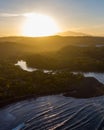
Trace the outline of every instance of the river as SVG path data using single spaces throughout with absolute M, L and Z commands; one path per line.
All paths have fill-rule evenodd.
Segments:
M 81 73 L 86 77 L 93 77 L 97 79 L 97 80 L 103 84 L 104 84 L 104 73 L 100 73 L 90 72 L 84 73 L 86 72 L 71 72 L 75 74 Z M 15 65 L 15 66 L 19 66 L 22 70 L 29 72 L 33 72 L 39 70 L 38 68 L 34 68 L 28 67 L 26 61 L 22 60 L 18 61 Z M 48 74 L 49 73 L 54 74 L 57 72 L 52 70 L 41 69 L 41 71 Z

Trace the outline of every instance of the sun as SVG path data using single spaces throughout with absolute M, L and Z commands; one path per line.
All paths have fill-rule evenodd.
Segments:
M 45 36 L 49 36 L 54 35 L 59 32 L 59 28 L 55 21 L 50 17 L 46 15 L 35 13 L 27 13 L 29 14 L 24 14 L 25 18 L 26 18 L 24 24 L 22 28 L 22 34 L 25 36 L 38 37 Z

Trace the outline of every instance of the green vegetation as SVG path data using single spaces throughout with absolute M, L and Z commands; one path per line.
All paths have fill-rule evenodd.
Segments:
M 69 85 L 69 86 L 75 82 L 76 80 L 76 82 L 84 78 L 82 75 L 73 75 L 72 73 L 62 72 L 59 73 L 59 72 L 53 75 L 54 74 L 46 74 L 41 71 L 37 71 L 32 73 L 26 72 L 20 69 L 21 68 L 17 68 L 14 66 L 8 65 L 8 66 L 5 70 L 4 66 L 0 75 L 0 96 L 1 100 L 2 98 L 4 99 L 22 96 L 34 94 L 38 95 L 53 94 L 61 93 L 68 90 L 68 83 Z
M 36 71 L 31 73 L 24 71 L 18 67 L 13 66 L 15 65 L 9 64 L 8 65 L 8 62 L 9 61 L 7 61 L 1 63 L 7 64 L 6 66 L 2 64 L 0 67 L 1 72 L 0 73 L 0 104 L 1 106 L 8 103 L 22 99 L 23 99 L 34 96 L 50 95 L 55 94 L 65 93 L 66 97 L 68 95 L 74 97 L 82 98 L 86 98 L 95 96 L 99 96 L 104 94 L 104 89 L 103 85 L 96 80 L 92 78 L 84 78 L 83 75 L 79 74 L 75 75 L 66 71 L 58 72 L 55 74 L 49 73 L 51 74 L 46 74 L 41 71 Z
M 75 97 L 84 97 L 85 90 L 88 91 L 87 95 L 85 97 L 97 96 L 100 95 L 104 94 L 104 89 L 101 84 L 96 81 L 92 79 L 88 79 L 84 78 L 82 74 L 75 75 L 71 73 L 68 72 L 73 71 L 87 71 L 100 72 L 104 72 L 104 47 L 96 47 L 96 44 L 104 45 L 104 38 L 100 37 L 64 37 L 54 36 L 56 37 L 36 38 L 15 37 L 1 38 L 0 41 L 0 102 L 4 102 L 8 99 L 13 99 L 21 97 L 29 96 L 34 95 L 38 96 L 39 95 L 56 94 L 60 93 L 69 92 L 69 94 Z M 53 75 L 54 74 L 46 74 L 41 71 L 31 72 L 33 73 L 26 72 L 22 70 L 18 67 L 13 65 L 19 60 L 23 60 L 27 61 L 28 65 L 35 68 L 44 69 L 61 70 L 61 73 L 60 71 Z M 78 92 L 77 95 L 70 93 L 74 91 L 74 90 Z M 88 47 L 80 47 L 80 45 L 88 45 Z M 91 87 L 93 87 L 91 92 L 89 94 L 89 90 L 91 90 Z M 97 88 L 99 85 L 101 88 Z M 78 85 L 79 87 L 81 89 L 78 89 Z M 94 86 L 96 86 L 94 89 L 93 85 Z M 90 86 L 91 82 L 92 86 Z

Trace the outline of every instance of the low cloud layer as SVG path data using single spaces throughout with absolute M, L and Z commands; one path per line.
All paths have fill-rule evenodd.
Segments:
M 24 14 L 19 14 L 7 13 L 0 13 L 0 17 L 15 17 L 24 16 Z

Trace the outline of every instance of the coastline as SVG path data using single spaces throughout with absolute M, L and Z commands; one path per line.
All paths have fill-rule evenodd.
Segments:
M 11 98 L 6 100 L 0 101 L 0 108 L 4 107 L 13 103 L 19 102 L 20 101 L 27 100 L 32 98 L 36 98 L 35 99 L 39 97 L 52 95 L 63 94 L 63 96 L 76 98 L 80 99 L 85 98 L 85 99 L 89 98 L 96 97 L 104 95 L 104 88 L 103 84 L 98 81 L 94 78 L 91 77 L 87 78 L 89 77 L 85 78 L 79 83 L 76 83 L 71 86 L 69 86 L 69 90 L 67 91 L 65 90 L 64 92 L 63 90 L 60 92 L 57 91 L 51 92 L 52 91 L 48 92 L 43 92 L 39 94 L 32 94 L 31 96 L 31 94 L 23 96 Z

